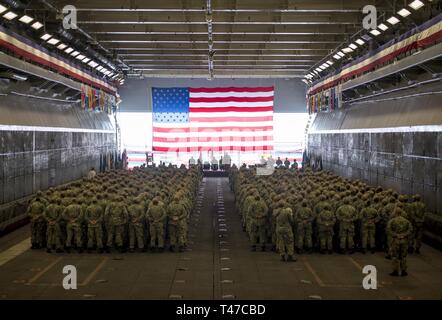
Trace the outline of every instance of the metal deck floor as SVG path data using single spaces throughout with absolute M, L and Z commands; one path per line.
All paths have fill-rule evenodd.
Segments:
M 171 253 L 79 254 L 49 254 L 44 251 L 30 251 L 29 226 L 20 229 L 0 239 L 0 299 L 233 299 L 435 299 L 442 299 L 442 253 L 425 245 L 420 256 L 409 255 L 409 276 L 405 278 L 393 278 L 388 275 L 391 270 L 391 262 L 384 259 L 383 254 L 325 255 L 315 254 L 298 256 L 298 261 L 294 263 L 281 263 L 277 254 L 270 252 L 250 252 L 248 240 L 242 229 L 239 218 L 234 209 L 233 197 L 226 178 L 205 178 L 201 189 L 200 208 L 192 217 L 190 225 L 189 250 L 183 253 Z M 369 264 L 377 267 L 379 288 L 375 290 L 363 290 L 362 285 L 362 267 Z M 62 288 L 63 270 L 64 265 L 75 265 L 78 273 L 78 290 L 66 290 Z

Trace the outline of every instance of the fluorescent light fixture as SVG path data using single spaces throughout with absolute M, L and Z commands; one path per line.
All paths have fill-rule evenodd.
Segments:
M 341 57 L 344 57 L 346 55 L 342 52 L 340 51 L 336 53 Z
M 76 59 L 81 60 L 82 60 L 86 57 L 85 56 L 81 54 L 77 56 Z
M 48 44 L 55 45 L 61 41 L 55 38 L 52 38 L 46 42 L 50 43 Z
M 331 60 L 328 60 L 327 62 L 330 66 L 334 64 Z
M 387 18 L 387 22 L 391 24 L 392 25 L 394 25 L 400 22 L 400 20 L 394 16 L 390 17 L 388 20 Z
M 96 69 L 99 71 L 100 71 L 104 68 L 102 66 L 98 66 Z
M 113 81 L 118 75 L 119 74 L 114 74 L 116 75 L 112 76 Z M 310 76 L 311 78 L 311 75 Z
M 37 21 L 35 22 L 30 26 L 34 29 L 37 30 L 38 30 L 43 27 L 43 24 Z
M 14 74 L 16 73 L 12 74 L 12 78 L 18 81 L 27 81 L 28 79 L 28 77 L 24 75 Z
M 314 69 L 318 72 L 321 72 L 322 70 L 322 69 L 318 67 L 319 68 Z
M 417 10 L 424 6 L 424 3 L 423 2 L 419 0 L 416 0 L 414 1 L 408 5 L 415 10 Z
M 361 39 L 357 39 L 355 42 L 359 45 L 361 46 L 365 44 L 365 42 Z
M 7 13 L 3 15 L 3 17 L 9 20 L 12 20 L 16 18 L 17 16 L 17 14 L 13 13 L 15 12 L 10 11 L 8 12 Z
M 62 43 L 58 45 L 57 48 L 57 49 L 62 50 L 63 50 L 68 46 Z
M 69 54 L 74 51 L 74 49 L 70 47 L 69 48 L 65 50 L 65 53 Z
M 375 36 L 377 36 L 381 34 L 381 32 L 376 29 L 372 30 L 369 32 Z
M 378 25 L 378 28 L 382 30 L 382 31 L 386 31 L 388 29 L 388 25 L 387 27 L 386 25 L 382 23 L 383 24 Z
M 86 58 L 81 61 L 84 63 L 88 63 L 91 59 L 86 57 Z
M 93 68 L 97 67 L 98 65 L 99 64 L 94 61 L 91 61 L 87 64 Z
M 352 51 L 354 50 L 349 47 L 345 48 L 344 48 L 341 50 L 345 53 L 349 53 L 354 52 Z
M 6 11 L 8 9 L 2 5 L 0 5 L 0 14 Z
M 353 43 L 352 42 L 349 46 L 351 49 L 356 50 L 357 48 L 357 46 Z
M 332 57 L 336 59 L 336 60 L 340 60 L 341 58 L 342 57 L 337 54 L 336 54 Z
M 318 68 L 322 71 L 326 69 L 325 68 L 321 66 Z
M 35 20 L 31 17 L 26 15 L 24 15 L 18 20 L 26 24 L 28 24 L 32 21 Z
M 368 42 L 368 41 L 372 40 L 372 37 L 367 34 L 365 34 L 361 36 L 362 39 Z
M 75 57 L 79 55 L 80 53 L 77 51 L 75 51 L 71 53 L 71 56 Z
M 52 35 L 45 33 L 47 34 L 45 34 L 42 36 L 41 37 L 42 40 L 46 41 L 52 37 Z
M 404 8 L 402 9 L 396 13 L 403 17 L 406 17 L 410 15 L 411 13 L 410 11 Z

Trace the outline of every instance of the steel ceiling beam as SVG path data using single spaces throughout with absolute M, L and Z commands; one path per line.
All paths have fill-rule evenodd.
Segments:
M 326 29 L 321 26 L 307 25 L 258 25 L 242 25 L 234 26 L 232 31 L 232 25 L 215 25 L 214 30 L 215 35 L 229 34 L 242 35 L 254 34 L 261 35 L 267 35 L 273 33 L 277 35 L 299 35 L 322 34 L 352 34 L 358 30 L 359 25 L 328 25 Z M 198 35 L 207 35 L 207 27 L 204 25 L 192 25 L 192 30 L 184 30 L 181 25 L 117 25 L 104 25 L 92 24 L 87 26 L 89 33 L 94 34 L 106 33 L 113 34 L 144 34 L 155 34 L 164 35 L 168 34 L 175 35 L 181 34 Z

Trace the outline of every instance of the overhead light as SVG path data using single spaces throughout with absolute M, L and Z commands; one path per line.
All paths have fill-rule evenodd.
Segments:
M 27 81 L 28 79 L 29 78 L 25 75 L 14 74 L 16 73 L 12 74 L 12 78 L 15 80 L 20 81 Z
M 314 69 L 318 72 L 321 72 L 322 70 L 322 69 L 318 67 L 319 68 Z
M 91 61 L 87 64 L 93 68 L 94 68 L 99 65 L 94 61 Z
M 26 24 L 28 24 L 32 21 L 35 20 L 31 17 L 26 15 L 24 15 L 18 20 Z
M 78 51 L 75 51 L 71 53 L 71 56 L 75 57 L 80 54 Z
M 38 30 L 43 27 L 43 24 L 37 21 L 35 22 L 30 26 L 36 30 Z
M 369 32 L 375 36 L 377 36 L 381 34 L 381 32 L 376 29 L 372 30 Z
M 400 20 L 394 16 L 390 17 L 388 20 L 387 18 L 387 22 L 388 22 L 392 25 L 394 25 L 400 22 Z
M 55 38 L 52 38 L 46 42 L 50 43 L 48 44 L 55 45 L 61 41 Z
M 404 8 L 402 9 L 396 13 L 403 17 L 406 17 L 410 15 L 411 13 L 410 11 Z
M 340 60 L 341 58 L 342 57 L 337 54 L 336 54 L 332 57 L 336 59 L 336 60 Z
M 69 54 L 73 51 L 75 50 L 73 48 L 69 47 L 69 48 L 65 50 L 65 53 Z
M 345 53 L 349 53 L 354 52 L 352 51 L 354 50 L 349 47 L 345 48 L 344 48 L 341 50 Z
M 81 61 L 84 63 L 88 63 L 91 59 L 86 57 L 86 58 Z
M 365 44 L 365 42 L 361 39 L 357 39 L 355 42 L 359 45 L 361 46 Z
M 45 33 L 42 37 L 41 35 L 41 39 L 45 41 L 46 41 L 52 37 L 53 36 L 47 33 Z
M 387 27 L 386 25 L 382 23 L 383 24 L 378 25 L 378 28 L 382 30 L 382 31 L 386 31 L 388 29 L 388 25 Z
M 81 54 L 77 56 L 76 59 L 81 60 L 82 60 L 86 57 L 85 56 Z
M 415 10 L 417 10 L 424 6 L 424 3 L 423 2 L 419 0 L 416 0 L 414 1 L 408 5 Z
M 329 61 L 326 62 L 330 65 L 330 66 L 334 64 L 330 59 Z
M 100 71 L 104 68 L 102 66 L 98 66 L 96 69 L 99 71 Z
M 342 52 L 340 51 L 336 53 L 341 57 L 344 57 L 346 55 Z
M 62 50 L 63 50 L 68 46 L 62 43 L 58 45 L 57 48 L 57 49 Z
M 349 46 L 351 49 L 356 50 L 358 48 L 355 44 L 351 43 Z
M 322 66 L 319 67 L 319 69 L 322 71 L 326 69 Z
M 12 20 L 16 18 L 17 16 L 17 14 L 13 13 L 15 12 L 10 11 L 8 12 L 7 13 L 3 15 L 3 17 L 9 20 Z
M 0 14 L 6 11 L 8 9 L 2 5 L 0 5 Z
M 371 38 L 368 34 L 365 34 L 361 36 L 362 39 L 368 42 L 368 41 L 372 40 L 372 36 Z

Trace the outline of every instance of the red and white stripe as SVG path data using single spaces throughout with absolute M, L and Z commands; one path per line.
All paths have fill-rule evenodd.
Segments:
M 159 124 L 154 122 L 153 133 L 153 150 L 159 152 L 191 152 L 214 151 L 238 151 L 242 152 L 265 151 L 273 151 L 273 111 L 274 87 L 257 87 L 249 88 L 229 87 L 227 88 L 190 88 L 189 105 L 189 123 L 173 124 L 165 123 Z

